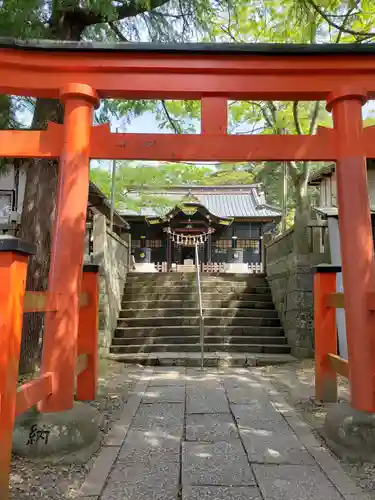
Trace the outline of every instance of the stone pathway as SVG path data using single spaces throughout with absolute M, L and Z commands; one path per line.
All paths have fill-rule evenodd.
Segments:
M 285 402 L 272 386 L 250 369 L 238 369 L 206 370 L 178 368 L 146 369 L 143 377 L 136 387 L 115 427 L 111 431 L 102 450 L 81 489 L 81 499 L 90 500 L 341 500 L 365 500 L 365 496 L 346 475 L 332 455 L 319 442 L 308 427 Z

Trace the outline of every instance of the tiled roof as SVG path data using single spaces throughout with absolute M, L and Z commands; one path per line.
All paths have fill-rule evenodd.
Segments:
M 318 184 L 323 180 L 324 177 L 328 177 L 332 175 L 334 173 L 335 169 L 335 164 L 331 164 L 331 165 L 326 166 L 311 175 L 309 181 L 309 185 Z
M 315 185 L 320 183 L 325 177 L 329 177 L 333 175 L 337 166 L 334 163 L 324 167 L 310 176 L 309 183 L 311 185 Z M 374 169 L 375 167 L 375 159 L 369 158 L 366 159 L 367 167 L 369 169 Z
M 148 192 L 148 194 L 165 198 L 177 204 L 190 194 L 193 197 L 213 215 L 222 218 L 228 217 L 243 218 L 241 217 L 268 218 L 277 218 L 281 216 L 281 212 L 278 208 L 267 205 L 264 194 L 261 190 L 261 185 L 250 185 L 248 186 L 242 186 L 196 187 L 176 188 L 161 192 Z M 138 215 L 143 216 L 160 216 L 160 210 L 156 211 L 150 206 L 142 208 L 140 212 L 128 210 L 120 210 L 121 216 L 134 216 Z M 132 193 L 131 197 L 135 199 L 140 196 L 140 193 Z M 167 213 L 171 211 L 171 205 L 163 212 Z
M 324 206 L 322 207 L 312 207 L 313 210 L 319 215 L 323 217 L 337 217 L 339 216 L 338 207 L 334 206 Z M 373 216 L 375 213 L 375 207 L 371 206 L 370 207 L 370 211 Z

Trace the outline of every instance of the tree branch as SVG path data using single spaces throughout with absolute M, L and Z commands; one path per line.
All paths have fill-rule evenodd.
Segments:
M 298 135 L 302 135 L 302 130 L 299 119 L 298 110 L 299 101 L 294 101 L 293 104 L 293 117 L 295 124 L 296 130 Z
M 126 5 L 120 6 L 117 9 L 117 21 L 125 18 L 134 17 L 140 14 L 144 14 L 145 13 L 156 9 L 168 3 L 171 0 L 151 0 L 140 2 L 137 0 L 133 0 L 126 2 Z
M 298 167 L 295 161 L 288 161 L 287 163 L 288 167 L 288 171 L 293 180 L 293 181 L 295 185 L 298 181 L 299 174 L 298 169 Z
M 115 23 L 115 22 L 112 21 L 108 23 L 110 27 L 113 31 L 117 37 L 120 41 L 130 43 L 130 41 L 126 38 L 118 27 Z
M 142 2 L 135 0 L 130 0 L 124 5 L 120 5 L 115 11 L 115 15 L 110 17 L 94 11 L 88 8 L 83 8 L 75 6 L 73 7 L 64 9 L 56 8 L 55 14 L 59 12 L 59 18 L 62 18 L 66 16 L 75 18 L 82 25 L 86 27 L 87 26 L 95 24 L 115 22 L 126 18 L 135 17 L 138 15 L 143 14 L 161 7 L 171 1 L 169 0 L 150 0 Z
M 311 116 L 311 120 L 309 130 L 309 134 L 311 135 L 315 133 L 317 126 L 317 122 L 319 114 L 321 103 L 320 101 L 316 101 L 314 104 L 313 110 Z
M 350 17 L 354 10 L 358 7 L 360 0 L 356 0 L 358 1 L 352 6 L 354 7 L 350 8 L 344 17 L 343 21 L 341 25 L 341 28 L 336 39 L 336 43 L 339 43 L 343 34 L 343 29 L 347 23 Z
M 232 34 L 230 29 L 228 25 L 228 27 L 221 26 L 220 28 L 222 32 L 226 34 L 235 44 L 239 43 L 233 34 Z
M 267 106 L 265 107 L 261 105 L 259 106 L 260 108 L 264 119 L 268 125 L 268 126 L 274 130 L 276 129 L 276 118 L 274 110 L 273 110 L 271 105 L 273 104 L 272 102 L 268 102 L 267 104 L 273 120 L 273 123 L 272 121 L 267 113 Z
M 166 103 L 163 99 L 161 102 L 161 103 L 166 116 L 169 122 L 176 134 L 180 134 L 182 133 L 180 125 L 178 124 L 177 120 L 174 120 L 170 114 L 167 108 Z
M 320 6 L 316 5 L 313 0 L 305 0 L 305 2 L 309 4 L 315 11 L 317 13 L 331 26 L 341 32 L 349 34 L 355 36 L 360 37 L 363 39 L 370 39 L 375 37 L 375 33 L 369 33 L 353 30 L 349 28 L 345 28 L 343 25 L 344 23 L 340 25 L 333 21 L 330 17 Z

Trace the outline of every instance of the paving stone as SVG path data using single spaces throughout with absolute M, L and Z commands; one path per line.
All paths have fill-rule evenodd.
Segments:
M 160 463 L 151 467 L 137 465 L 130 467 L 124 464 L 116 467 L 113 471 L 100 500 L 177 500 L 179 491 L 179 463 Z
M 178 494 L 179 490 L 178 486 L 157 485 L 154 487 L 147 486 L 147 480 L 137 485 L 133 484 L 124 484 L 122 480 L 115 482 L 109 482 L 103 494 L 100 498 L 100 500 L 178 500 Z
M 160 386 L 185 386 L 186 378 L 186 369 L 183 367 L 176 367 L 170 370 L 156 371 L 153 375 L 149 384 L 149 387 Z
M 153 404 L 141 404 L 133 420 L 131 427 L 132 430 L 137 430 L 150 431 L 149 436 L 168 437 L 168 436 L 180 438 L 182 435 L 184 420 L 184 405 L 179 403 L 165 403 L 163 404 L 155 403 Z
M 159 436 L 157 431 L 148 431 L 130 430 L 118 456 L 118 463 L 149 465 L 153 463 L 164 462 L 179 462 L 180 455 L 181 439 L 171 436 L 165 436 L 163 433 Z
M 255 485 L 254 476 L 252 472 L 240 441 L 236 442 L 220 442 L 211 444 L 207 443 L 206 444 L 189 442 L 183 443 L 182 483 L 184 488 L 190 485 L 212 485 L 229 486 L 246 485 L 251 486 Z
M 143 481 L 147 476 L 148 480 L 149 486 L 154 486 L 159 478 L 164 483 L 168 482 L 169 477 L 171 484 L 178 484 L 179 482 L 180 465 L 176 462 L 166 462 L 160 461 L 149 464 L 134 464 L 130 465 L 122 463 L 116 463 L 115 467 L 112 469 L 109 480 L 117 481 L 122 479 L 127 483 L 138 483 L 139 479 L 143 476 Z
M 250 425 L 239 424 L 239 429 L 242 441 L 248 455 L 250 462 L 265 463 L 309 464 L 313 465 L 317 464 L 312 457 L 303 446 L 296 436 L 285 422 L 263 421 L 256 425 L 254 423 Z
M 101 450 L 88 474 L 85 479 L 81 487 L 80 492 L 81 497 L 92 496 L 99 496 L 103 489 L 111 469 L 116 460 L 119 451 L 119 447 L 105 447 Z
M 258 487 L 231 487 L 209 486 L 195 486 L 183 490 L 182 495 L 182 500 L 262 500 Z
M 177 374 L 181 376 L 185 376 L 186 374 L 186 367 L 170 366 L 168 367 L 154 367 L 153 372 L 153 378 L 156 376 L 170 374 Z
M 220 413 L 216 414 L 196 414 L 187 416 L 186 427 L 186 441 L 230 441 L 239 437 L 237 428 L 230 413 Z
M 196 384 L 193 386 L 188 383 L 186 403 L 187 407 L 186 410 L 188 414 L 197 413 L 227 413 L 229 409 L 228 401 L 223 388 L 220 384 L 215 381 L 211 382 L 213 383 L 205 382 L 200 385 Z
M 207 378 L 215 379 L 220 381 L 220 377 L 219 372 L 216 368 L 205 368 L 204 366 L 203 370 L 199 367 L 187 367 L 186 370 L 187 379 L 188 379 L 194 376 L 198 376 L 202 377 L 203 376 Z
M 122 411 L 118 420 L 115 421 L 105 439 L 105 444 L 108 446 L 121 446 L 126 436 L 131 425 L 133 419 L 136 413 L 141 402 L 143 393 L 141 387 L 145 390 L 146 385 L 141 385 L 139 381 L 136 386 L 140 390 L 131 394 L 124 409 Z M 147 382 L 142 382 L 142 384 L 147 384 Z
M 154 386 L 148 389 L 145 394 L 141 402 L 145 404 L 156 403 L 185 403 L 185 386 L 173 385 L 175 386 Z
M 268 401 L 269 397 L 267 391 L 260 387 L 255 388 L 250 386 L 246 387 L 228 387 L 224 384 L 229 402 L 231 403 L 238 404 L 246 404 L 261 400 Z
M 253 468 L 264 500 L 342 500 L 341 496 L 319 467 L 291 465 L 254 465 Z
M 280 423 L 285 425 L 285 421 L 282 415 L 276 410 L 272 406 L 268 401 L 261 400 L 257 400 L 247 404 L 231 404 L 230 407 L 236 420 L 237 424 L 250 427 L 264 423 L 271 422 Z
M 249 384 L 249 382 L 254 382 L 255 379 L 251 376 L 251 372 L 245 368 L 234 368 L 230 369 L 223 369 L 219 370 L 222 380 L 225 385 L 237 387 L 235 386 L 244 386 L 245 384 Z
M 197 382 L 203 382 L 206 384 L 211 384 L 211 387 L 215 387 L 215 384 L 221 386 L 221 378 L 217 370 L 212 368 L 208 369 L 204 368 L 203 370 L 199 368 L 187 368 L 186 377 L 187 385 L 191 385 L 195 386 Z
M 323 470 L 326 475 L 344 497 L 347 500 L 364 500 L 368 499 L 363 490 L 354 483 L 347 475 L 342 468 L 340 464 L 331 454 L 326 448 L 320 446 L 318 447 L 313 447 L 309 448 L 309 451 L 313 456 Z

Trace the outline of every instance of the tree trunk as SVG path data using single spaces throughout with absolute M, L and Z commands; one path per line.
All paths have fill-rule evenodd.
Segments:
M 36 245 L 36 253 L 29 261 L 26 286 L 29 291 L 45 291 L 47 287 L 53 223 L 55 211 L 55 204 L 58 170 L 58 164 L 55 160 L 35 159 L 26 163 L 27 170 L 26 183 L 20 227 L 20 238 Z M 44 319 L 44 313 L 29 313 L 24 315 L 21 349 L 20 368 L 20 373 L 34 373 L 40 359 L 40 349 Z M 56 100 L 38 99 L 36 105 L 32 125 L 32 129 L 46 129 L 48 120 L 62 123 L 62 107 Z
M 56 206 L 56 194 L 58 175 L 58 162 L 54 160 L 36 159 L 27 162 L 27 168 L 26 183 L 20 227 L 20 237 L 36 246 L 36 253 L 29 261 L 26 288 L 32 291 L 47 291 L 53 225 Z M 21 344 L 20 373 L 22 374 L 35 372 L 40 362 L 44 320 L 44 313 L 30 313 L 24 315 L 24 319 Z M 86 25 L 78 14 L 67 12 L 53 12 L 51 25 L 52 39 L 79 41 Z M 63 123 L 63 107 L 58 101 L 49 99 L 37 99 L 32 125 L 32 129 L 40 129 L 45 130 L 49 121 Z

